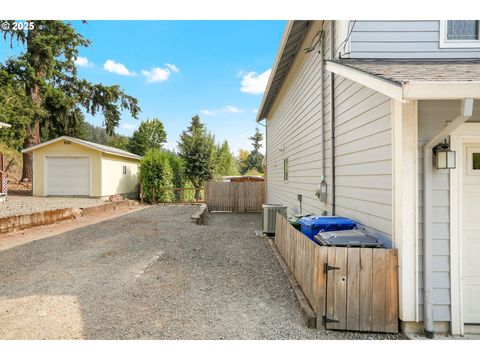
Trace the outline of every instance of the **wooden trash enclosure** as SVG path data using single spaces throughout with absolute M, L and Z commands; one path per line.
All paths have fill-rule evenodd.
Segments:
M 342 247 L 326 247 L 318 245 L 288 223 L 284 216 L 277 214 L 275 244 L 303 291 L 307 299 L 317 315 L 317 328 L 344 330 L 384 332 L 398 333 L 398 262 L 396 249 L 350 248 Z
M 207 182 L 205 185 L 205 201 L 210 211 L 221 211 L 244 212 L 261 212 L 265 196 L 265 187 L 263 182 Z

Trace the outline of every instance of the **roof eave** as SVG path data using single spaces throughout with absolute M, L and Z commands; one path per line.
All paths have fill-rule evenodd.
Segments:
M 349 79 L 383 94 L 393 99 L 405 102 L 409 100 L 439 100 L 472 98 L 476 99 L 480 99 L 480 81 L 431 81 L 419 80 L 399 82 L 395 82 L 367 72 L 333 61 L 327 61 L 326 69 L 336 74 Z
M 379 77 L 354 68 L 352 67 L 341 64 L 334 61 L 326 61 L 326 70 L 351 80 L 388 96 L 397 100 L 403 100 L 403 92 L 401 83 L 395 83 Z
M 276 74 L 280 60 L 283 54 L 287 40 L 290 34 L 294 21 L 290 19 L 287 24 L 283 33 L 279 48 L 278 49 L 267 84 L 266 88 L 264 92 L 257 116 L 256 121 L 259 122 L 265 118 L 267 114 L 266 114 L 264 109 L 266 100 L 270 92 L 273 80 Z
M 463 99 L 467 98 L 480 99 L 480 81 L 408 81 L 403 86 L 403 96 L 405 100 L 416 100 L 429 99 L 433 100 L 452 99 Z
M 283 35 L 277 53 L 267 84 L 257 115 L 256 121 L 259 122 L 267 117 L 269 111 L 274 103 L 277 96 L 280 91 L 284 81 L 290 70 L 300 46 L 303 42 L 308 30 L 311 21 L 307 20 L 297 20 L 295 21 L 288 21 L 288 22 Z

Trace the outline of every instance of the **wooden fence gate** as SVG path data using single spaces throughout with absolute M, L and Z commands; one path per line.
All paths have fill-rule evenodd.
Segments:
M 303 291 L 307 299 L 317 315 L 317 328 L 345 330 L 385 332 L 398 332 L 398 273 L 397 266 L 398 262 L 396 249 L 353 248 L 319 246 L 303 234 L 291 226 L 285 218 L 277 214 L 275 244 Z
M 265 196 L 265 188 L 263 182 L 207 182 L 205 185 L 205 201 L 210 211 L 221 211 L 244 212 L 261 212 Z

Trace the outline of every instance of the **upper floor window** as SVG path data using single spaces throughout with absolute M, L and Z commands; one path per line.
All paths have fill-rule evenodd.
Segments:
M 445 48 L 465 48 L 480 47 L 480 27 L 479 20 L 448 20 L 444 21 L 440 21 L 440 47 Z

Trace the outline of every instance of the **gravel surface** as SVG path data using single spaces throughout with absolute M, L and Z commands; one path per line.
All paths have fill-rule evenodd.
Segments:
M 5 203 L 0 205 L 0 218 L 14 215 L 25 214 L 49 210 L 74 207 L 75 208 L 80 208 L 102 204 L 106 201 L 101 199 L 80 198 L 48 197 L 19 196 L 9 195 Z
M 0 251 L 0 338 L 5 338 L 170 339 L 396 339 L 404 337 L 397 335 L 313 330 L 307 328 L 301 310 L 274 254 L 266 241 L 255 236 L 254 231 L 261 228 L 260 214 L 210 214 L 207 226 L 194 225 L 189 219 L 195 208 L 191 206 L 152 206 L 109 220 Z

